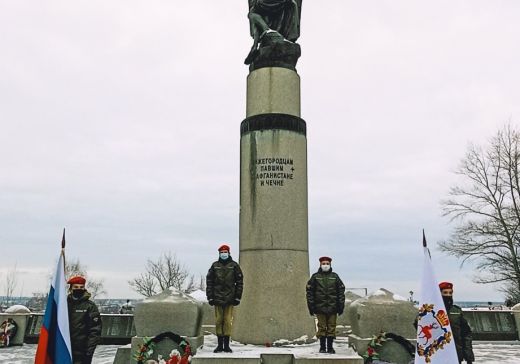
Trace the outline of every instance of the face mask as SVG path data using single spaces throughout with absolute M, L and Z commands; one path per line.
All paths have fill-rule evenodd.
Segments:
M 442 296 L 444 303 L 445 306 L 448 311 L 453 305 L 453 297 L 451 296 Z
M 229 257 L 229 253 L 221 253 L 219 254 L 220 258 L 220 259 L 225 260 L 227 260 Z
M 76 289 L 72 290 L 72 296 L 77 299 L 81 298 L 83 295 L 85 291 L 84 289 Z
M 327 272 L 329 271 L 331 266 L 329 265 L 324 265 L 326 264 L 322 265 L 321 266 L 322 271 Z

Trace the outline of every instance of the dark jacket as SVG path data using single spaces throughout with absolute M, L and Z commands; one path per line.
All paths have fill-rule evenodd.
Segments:
M 219 306 L 224 306 L 239 303 L 235 300 L 240 300 L 242 296 L 243 286 L 243 274 L 239 265 L 239 264 L 230 257 L 225 260 L 220 259 L 212 264 L 208 272 L 206 279 L 206 293 L 208 301 L 212 304 Z
M 84 356 L 92 356 L 96 347 L 100 341 L 102 326 L 100 315 L 97 307 L 94 302 L 90 301 L 90 293 L 86 292 L 80 299 L 74 300 L 70 294 L 67 298 L 68 303 L 69 317 L 70 334 L 72 349 L 72 354 L 74 359 Z
M 465 360 L 468 361 L 474 361 L 474 355 L 472 345 L 472 334 L 471 329 L 468 323 L 464 317 L 462 309 L 458 305 L 453 305 L 448 311 L 449 320 L 455 342 L 458 357 L 459 361 Z
M 318 272 L 313 274 L 309 280 L 306 287 L 307 299 L 307 305 L 311 314 L 343 314 L 345 303 L 345 286 L 337 274 L 330 269 L 328 272 L 324 272 L 320 267 Z

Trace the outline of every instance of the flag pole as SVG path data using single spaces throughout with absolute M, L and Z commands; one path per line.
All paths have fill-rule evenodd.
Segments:
M 422 245 L 423 243 L 423 249 L 424 247 L 427 251 L 430 258 L 431 260 L 431 253 L 428 247 L 427 246 L 427 242 L 426 240 L 424 228 L 423 227 L 422 233 L 423 231 L 423 240 Z
M 61 254 L 63 257 L 64 267 L 63 265 L 64 273 L 65 278 L 66 276 L 66 270 L 65 253 L 65 247 L 66 243 L 65 238 L 65 228 L 63 228 L 63 233 L 61 245 Z

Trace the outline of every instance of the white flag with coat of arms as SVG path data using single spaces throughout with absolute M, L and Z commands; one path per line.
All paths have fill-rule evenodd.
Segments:
M 419 309 L 417 325 L 417 338 L 415 360 L 415 364 L 459 364 L 454 340 L 447 312 L 436 280 L 430 253 L 427 247 L 425 236 L 423 230 L 423 238 L 424 260 L 422 277 Z

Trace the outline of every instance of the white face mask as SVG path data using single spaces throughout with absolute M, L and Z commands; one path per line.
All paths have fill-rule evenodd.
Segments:
M 219 253 L 220 259 L 225 260 L 229 258 L 229 253 L 225 252 L 227 253 Z
M 330 270 L 331 266 L 327 264 L 322 264 L 321 267 L 322 271 L 327 272 Z

